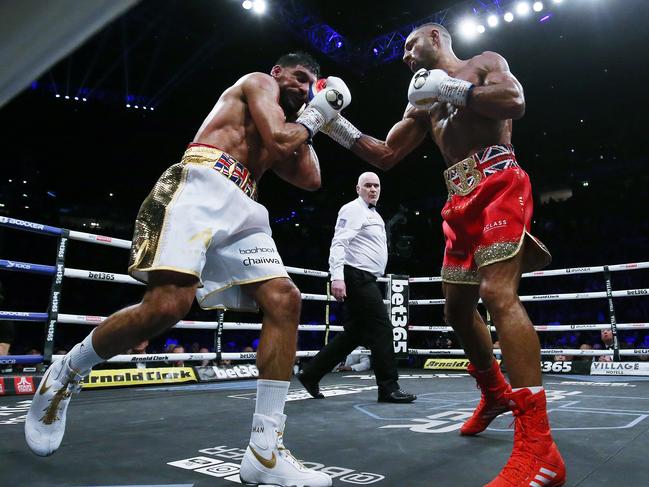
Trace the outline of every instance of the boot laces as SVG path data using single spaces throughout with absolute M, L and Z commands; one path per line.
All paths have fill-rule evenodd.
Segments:
M 60 413 L 72 394 L 77 393 L 82 389 L 83 376 L 79 374 L 76 370 L 70 369 L 67 373 L 63 371 L 62 385 L 48 401 L 47 407 L 43 409 L 44 415 L 40 420 L 45 424 L 51 424 L 61 419 Z
M 476 407 L 474 416 L 482 416 L 490 412 L 500 409 L 497 404 L 497 399 L 496 395 L 490 393 L 495 391 L 490 390 L 488 386 L 477 383 L 475 387 L 481 391 L 481 396 L 480 401 L 477 407 Z M 492 403 L 491 408 L 488 408 L 487 399 L 489 395 L 491 395 L 490 399 Z
M 277 436 L 277 448 L 280 455 L 291 464 L 296 468 L 301 471 L 306 471 L 307 469 L 298 459 L 294 457 L 292 453 L 284 446 L 283 441 L 283 433 L 278 431 Z
M 521 417 L 522 412 L 517 407 L 513 412 L 514 418 L 509 426 L 514 425 L 514 444 L 512 453 L 507 463 L 501 472 L 501 475 L 518 486 L 528 475 L 528 471 L 530 466 L 529 457 L 532 453 L 527 445 L 528 438 Z
M 486 389 L 481 386 L 480 384 L 476 384 L 476 388 L 480 390 L 481 390 L 481 396 L 480 401 L 476 409 L 476 414 L 481 414 L 486 406 Z
M 517 485 L 523 480 L 527 479 L 530 474 L 530 470 L 534 468 L 534 464 L 530 461 L 530 457 L 534 458 L 536 455 L 532 446 L 539 442 L 539 436 L 533 433 L 537 430 L 542 430 L 545 424 L 543 418 L 536 414 L 534 409 L 523 411 L 517 407 L 513 407 L 513 414 L 514 418 L 510 426 L 515 425 L 514 444 L 512 455 L 500 474 Z M 523 420 L 523 414 L 527 412 L 525 420 Z M 524 424 L 527 423 L 527 430 Z

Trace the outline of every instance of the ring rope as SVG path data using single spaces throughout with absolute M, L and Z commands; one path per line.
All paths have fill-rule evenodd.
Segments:
M 540 332 L 575 331 L 595 331 L 610 329 L 610 324 L 573 324 L 569 325 L 534 325 L 535 329 Z M 0 309 L 0 320 L 39 322 L 47 321 L 47 313 L 6 311 Z M 60 313 L 58 322 L 68 324 L 97 325 L 103 321 L 105 317 L 93 315 L 77 315 Z M 189 329 L 196 329 L 217 330 L 219 321 L 202 321 L 182 320 L 172 328 Z M 223 322 L 223 330 L 261 330 L 262 323 L 238 322 Z M 409 325 L 407 330 L 412 331 L 453 332 L 453 328 L 449 326 L 425 325 Z M 638 330 L 649 329 L 649 322 L 636 322 L 634 323 L 618 323 L 617 327 L 621 330 Z M 297 330 L 304 331 L 326 331 L 327 325 L 300 324 Z M 343 331 L 344 327 L 336 325 L 329 325 L 330 331 Z M 496 328 L 492 326 L 489 330 L 495 332 Z
M 573 274 L 605 273 L 607 290 L 603 292 L 549 294 L 521 296 L 521 301 L 543 301 L 608 298 L 610 306 L 614 297 L 649 296 L 649 288 L 612 291 L 609 272 L 644 269 L 649 268 L 649 261 L 614 265 L 558 269 L 526 273 L 521 277 L 540 277 Z M 0 217 L 0 225 L 12 228 L 104 245 L 128 249 L 131 245 L 131 241 L 99 235 L 73 231 L 12 218 Z M 614 329 L 621 330 L 649 328 L 649 323 L 616 323 L 614 313 L 609 324 L 557 325 L 535 325 L 536 331 L 561 331 Z M 143 284 L 127 275 L 76 269 L 63 268 L 63 277 L 136 284 Z M 561 354 L 595 356 L 608 355 L 621 356 L 644 355 L 649 354 L 649 349 L 619 349 L 610 350 L 550 349 L 541 351 L 542 355 Z M 261 323 L 224 323 L 221 315 L 218 323 L 182 321 L 175 326 L 179 328 L 220 329 L 261 329 Z M 0 267 L 8 270 L 50 275 L 56 275 L 61 267 L 19 262 L 0 259 Z M 196 360 L 220 358 L 234 360 L 251 358 L 251 354 L 234 353 L 222 354 L 217 353 L 207 354 L 173 354 L 172 359 L 163 359 L 159 361 Z M 47 321 L 48 313 L 0 311 L 0 319 L 10 319 L 20 321 Z M 408 353 L 415 355 L 464 355 L 464 349 L 409 349 Z M 57 318 L 62 323 L 99 324 L 104 318 L 61 314 Z M 292 267 L 285 267 L 289 273 L 328 278 L 328 272 Z M 333 300 L 328 289 L 327 295 L 303 293 L 302 300 L 324 301 L 328 303 Z M 408 326 L 411 331 L 452 331 L 452 327 L 436 326 Z M 344 327 L 329 327 L 327 310 L 327 323 L 323 325 L 299 325 L 298 330 L 336 330 Z M 410 305 L 444 305 L 445 299 L 425 300 L 409 300 Z M 441 277 L 410 277 L 408 282 L 441 282 Z M 132 356 L 121 355 L 114 357 L 109 361 L 131 361 Z M 299 351 L 296 356 L 314 356 L 318 351 Z M 389 277 L 379 277 L 378 282 L 389 282 Z M 138 360 L 148 356 L 138 355 Z
M 143 285 L 144 284 L 125 274 L 103 272 L 70 268 L 65 268 L 64 277 L 98 281 Z M 531 301 L 552 301 L 609 298 L 608 291 L 592 292 L 551 294 L 530 295 L 520 296 L 520 300 L 524 302 Z M 649 288 L 632 289 L 611 291 L 611 297 L 628 297 L 649 295 Z M 26 267 L 34 265 L 29 263 L 20 263 L 12 261 L 0 260 L 0 266 L 12 270 L 27 272 L 32 271 Z M 302 299 L 306 301 L 336 301 L 333 296 L 320 294 L 302 293 Z M 438 299 L 423 299 L 409 300 L 409 305 L 415 306 L 420 305 L 442 305 L 446 302 L 444 298 Z M 54 275 L 56 267 L 39 265 L 38 273 L 51 273 L 43 271 L 43 267 L 49 267 Z M 384 300 L 384 304 L 389 304 L 389 300 Z M 633 267 L 634 270 L 646 267 Z M 619 267 L 628 265 L 624 264 Z
M 607 355 L 614 356 L 614 350 L 593 350 L 571 349 L 540 349 L 541 355 L 562 355 L 585 356 L 598 356 Z M 465 351 L 462 349 L 409 349 L 407 353 L 414 355 L 442 355 L 465 356 Z M 620 349 L 619 351 L 621 356 L 649 355 L 649 349 Z M 495 354 L 501 353 L 501 349 L 493 348 Z
M 329 299 L 331 296 L 331 288 L 329 280 L 326 285 L 326 291 L 327 303 L 325 306 L 325 333 L 324 342 L 325 346 L 328 344 L 330 328 L 330 303 Z
M 604 267 L 608 267 L 610 272 L 644 269 L 649 268 L 649 262 L 639 262 L 604 266 L 582 267 L 536 271 L 522 274 L 522 277 L 543 277 L 569 274 L 573 275 L 604 272 Z M 28 221 L 2 217 L 0 221 L 0 226 L 43 234 L 60 236 L 63 229 Z M 75 231 L 70 230 L 70 239 L 129 249 L 131 245 L 131 241 L 101 235 Z M 329 272 L 286 266 L 287 272 L 292 273 L 310 275 L 319 277 L 328 278 Z M 409 282 L 441 282 L 441 276 L 433 277 L 417 277 L 409 278 Z M 389 278 L 381 277 L 378 282 L 387 282 Z

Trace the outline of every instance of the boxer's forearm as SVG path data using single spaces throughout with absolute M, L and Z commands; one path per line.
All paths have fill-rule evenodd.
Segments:
M 286 123 L 279 126 L 275 127 L 272 133 L 271 143 L 265 144 L 270 153 L 279 159 L 288 159 L 297 150 L 309 140 L 310 135 L 308 131 L 303 125 L 296 123 Z
M 395 166 L 401 160 L 394 149 L 388 145 L 386 141 L 382 141 L 368 135 L 362 135 L 354 144 L 350 150 L 359 157 L 377 168 L 384 170 L 388 170 Z
M 293 156 L 287 160 L 279 163 L 272 169 L 283 179 L 296 187 L 309 191 L 314 191 L 320 188 L 321 184 L 321 175 L 318 157 L 312 146 L 308 144 L 302 144 L 295 152 Z
M 418 146 L 419 146 L 427 134 L 426 127 L 420 121 L 414 118 L 406 117 L 392 127 L 385 141 L 382 141 L 368 135 L 364 135 L 357 140 L 350 150 L 369 163 L 383 170 L 389 170 L 404 158 Z

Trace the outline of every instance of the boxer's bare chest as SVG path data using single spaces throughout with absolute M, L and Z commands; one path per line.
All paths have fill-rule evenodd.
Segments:
M 445 162 L 449 166 L 465 158 L 486 146 L 495 144 L 503 143 L 503 136 L 506 131 L 506 121 L 489 119 L 477 114 L 470 106 L 470 101 L 468 107 L 457 107 L 449 103 L 437 101 L 429 111 L 431 136 L 444 156 Z M 468 81 L 477 86 L 484 86 L 484 78 L 477 66 L 468 63 L 466 67 L 453 74 L 454 77 Z

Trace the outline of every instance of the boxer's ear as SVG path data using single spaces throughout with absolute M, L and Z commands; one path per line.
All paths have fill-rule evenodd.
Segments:
M 271 70 L 270 75 L 276 78 L 281 74 L 283 68 L 279 65 L 275 65 Z

